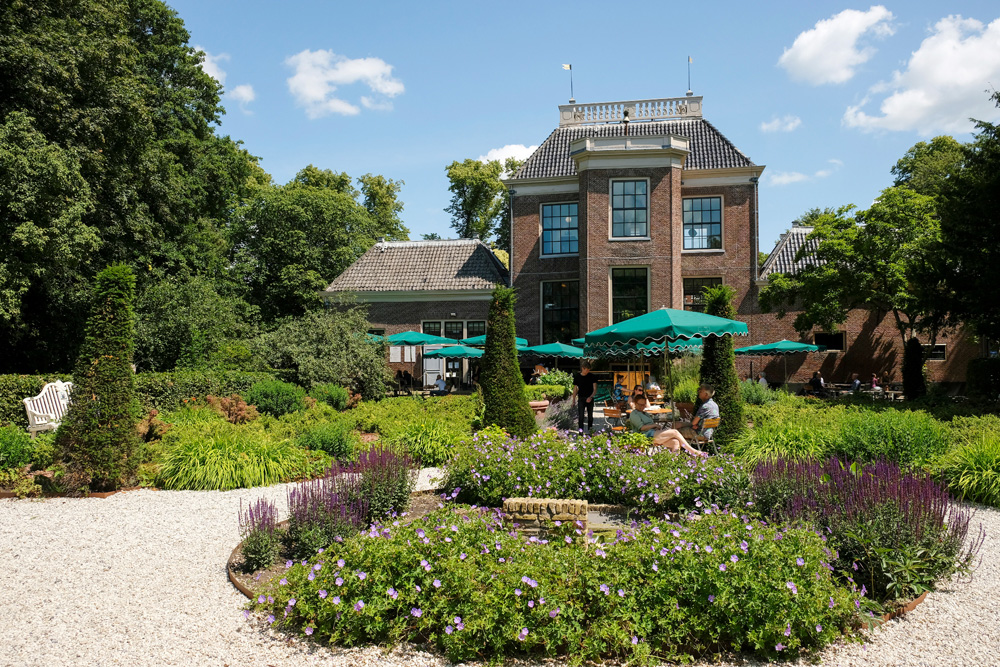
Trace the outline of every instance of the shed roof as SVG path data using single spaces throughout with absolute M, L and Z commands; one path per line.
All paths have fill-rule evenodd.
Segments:
M 777 244 L 760 269 L 760 279 L 765 279 L 772 273 L 782 273 L 795 274 L 809 264 L 816 265 L 822 263 L 815 255 L 818 245 L 818 239 L 807 239 L 808 235 L 815 229 L 811 226 L 794 226 L 787 232 L 782 234 Z M 796 261 L 796 256 L 799 250 L 804 247 L 805 253 L 801 260 Z

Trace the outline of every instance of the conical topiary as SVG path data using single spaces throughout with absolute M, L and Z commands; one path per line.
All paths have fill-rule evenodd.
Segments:
M 911 401 L 927 394 L 927 388 L 924 376 L 924 350 L 922 344 L 915 338 L 910 338 L 904 347 L 902 372 L 903 378 L 903 392 L 906 399 Z
M 743 407 L 735 365 L 734 345 L 732 336 L 713 337 L 705 338 L 703 348 L 703 358 L 700 371 L 701 383 L 713 385 L 715 389 L 714 401 L 718 404 L 721 419 L 720 426 L 714 433 L 714 439 L 720 445 L 724 445 L 736 437 L 745 427 Z M 729 319 L 735 319 L 736 312 L 732 302 L 735 292 L 731 287 L 723 285 L 704 288 L 705 313 Z
M 526 437 L 537 431 L 536 422 L 524 392 L 524 381 L 518 364 L 515 340 L 515 326 L 514 305 L 517 298 L 513 289 L 500 286 L 495 289 L 488 317 L 485 349 L 482 359 L 481 386 L 485 410 L 483 420 L 484 425 L 497 425 L 513 436 Z
M 114 490 L 134 483 L 141 455 L 140 442 L 136 430 L 139 410 L 132 367 L 134 348 L 133 305 L 136 279 L 128 267 L 120 265 L 106 268 L 96 278 L 93 309 L 87 324 L 86 336 L 73 373 L 72 403 L 58 432 L 56 444 L 66 468 L 64 487 L 71 493 Z

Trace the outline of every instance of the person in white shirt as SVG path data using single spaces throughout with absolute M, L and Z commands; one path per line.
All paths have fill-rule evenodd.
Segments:
M 648 374 L 645 375 L 644 389 L 648 391 L 650 390 L 659 391 L 660 387 L 656 380 Z
M 758 384 L 766 388 L 769 386 L 764 372 L 760 372 L 758 378 Z
M 431 391 L 429 395 L 436 396 L 442 396 L 448 394 L 445 381 L 442 379 L 441 375 L 438 375 L 434 383 L 436 389 Z

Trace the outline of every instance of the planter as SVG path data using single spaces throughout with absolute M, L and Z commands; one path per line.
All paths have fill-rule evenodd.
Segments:
M 544 400 L 540 401 L 529 401 L 529 405 L 534 412 L 536 416 L 544 414 L 550 404 L 549 400 Z

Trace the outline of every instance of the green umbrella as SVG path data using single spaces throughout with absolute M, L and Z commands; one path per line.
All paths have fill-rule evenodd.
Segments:
M 663 353 L 664 344 L 663 340 L 649 343 L 627 344 L 610 346 L 600 349 L 598 357 L 632 356 L 638 354 L 645 356 L 657 356 Z M 668 341 L 669 352 L 701 352 L 703 345 L 702 339 Z
M 585 353 L 599 353 L 602 349 L 629 344 L 639 344 L 681 339 L 702 338 L 713 336 L 738 335 L 749 335 L 746 323 L 693 311 L 662 308 L 585 334 Z
M 390 344 L 397 346 L 419 346 L 435 344 L 441 344 L 452 345 L 456 343 L 454 339 L 413 331 L 406 331 L 393 334 L 386 338 Z
M 581 348 L 557 342 L 555 343 L 526 347 L 520 350 L 523 354 L 528 354 L 541 357 L 566 358 L 581 358 L 584 356 Z
M 454 345 L 450 346 L 428 351 L 423 354 L 428 358 L 478 358 L 483 356 L 484 352 L 481 350 L 461 345 Z
M 478 336 L 472 337 L 459 340 L 458 343 L 463 345 L 476 346 L 480 347 L 485 346 L 486 340 L 486 334 Z M 520 349 L 528 346 L 528 341 L 523 338 L 515 337 L 515 343 L 519 350 Z
M 784 339 L 773 343 L 750 346 L 736 349 L 734 354 L 742 356 L 780 356 L 784 357 L 784 367 L 785 383 L 787 384 L 788 375 L 787 368 L 787 355 L 805 352 L 819 352 L 827 350 L 825 346 L 789 341 Z M 752 360 L 751 362 L 751 378 L 753 375 Z
M 581 338 L 572 339 L 571 342 L 574 345 L 579 346 L 581 347 L 585 345 L 585 337 L 579 337 Z

